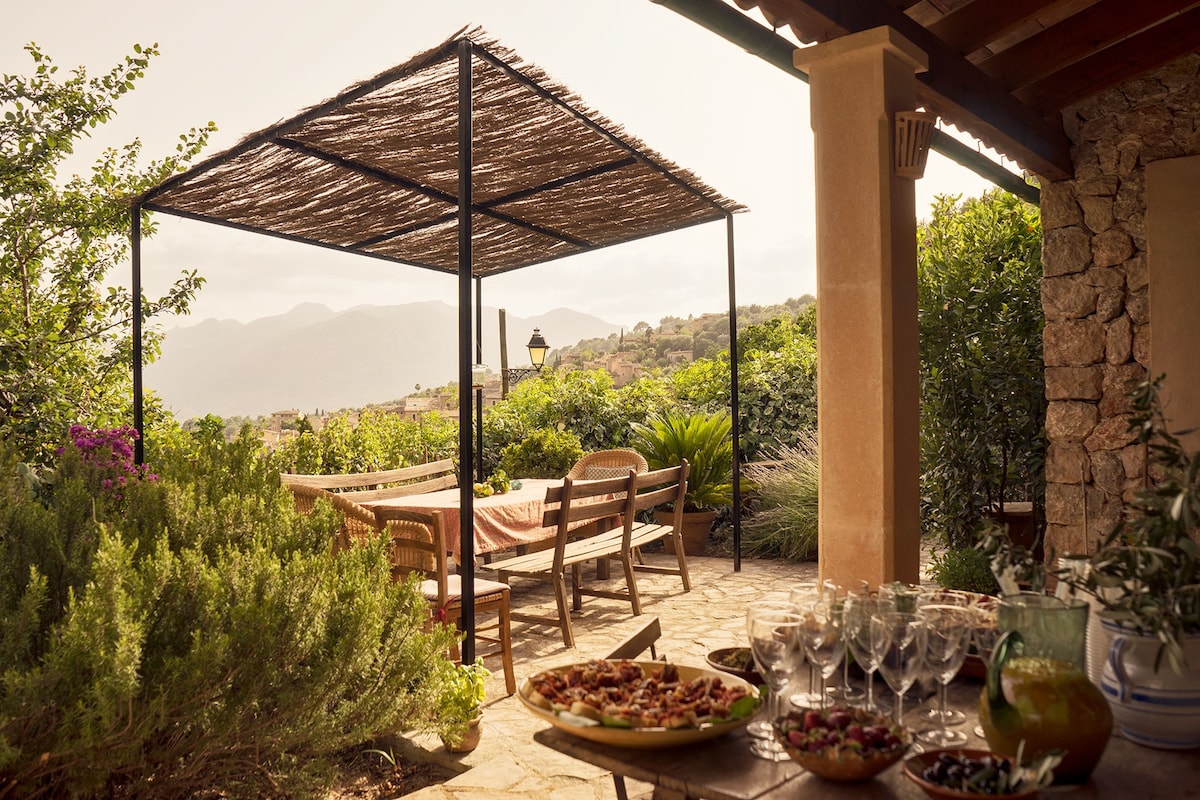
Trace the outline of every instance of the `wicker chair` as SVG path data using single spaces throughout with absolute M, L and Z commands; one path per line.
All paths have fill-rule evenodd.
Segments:
M 576 462 L 566 476 L 574 480 L 593 480 L 626 476 L 631 466 L 638 474 L 648 471 L 647 460 L 639 453 L 630 449 L 613 449 L 589 453 Z
M 360 543 L 378 535 L 380 529 L 373 511 L 336 493 L 314 487 L 299 485 L 289 485 L 297 512 L 306 515 L 311 514 L 317 500 L 323 499 L 330 503 L 334 509 L 343 514 L 343 524 L 333 543 L 333 548 L 335 552 L 348 548 L 351 544 Z
M 414 572 L 424 576 L 422 591 L 437 615 L 444 614 L 445 622 L 458 624 L 461 618 L 462 578 L 457 574 L 448 574 L 443 516 L 439 510 L 428 514 L 397 508 L 380 507 L 374 511 L 378 525 L 386 526 L 391 538 L 390 551 L 393 579 L 400 580 Z M 491 646 L 478 654 L 486 659 L 500 657 L 507 694 L 512 695 L 516 689 L 512 655 L 510 624 L 510 590 L 508 584 L 474 578 L 474 605 L 476 617 L 494 612 L 498 617 L 496 623 L 476 627 L 476 639 Z M 456 646 L 454 658 L 461 661 L 461 656 Z

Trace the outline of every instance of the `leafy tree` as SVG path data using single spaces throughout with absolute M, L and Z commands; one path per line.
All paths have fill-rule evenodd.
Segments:
M 816 362 L 815 307 L 811 305 L 795 317 L 785 314 L 748 327 L 738 337 L 741 358 L 739 362 L 739 443 L 745 459 L 752 460 L 764 451 L 803 446 L 806 433 L 816 429 Z M 701 359 L 677 370 L 669 376 L 672 389 L 682 407 L 691 410 L 714 411 L 730 407 L 730 366 L 727 349 L 717 357 Z
M 918 267 L 921 356 L 921 428 L 923 512 L 928 529 L 941 533 L 951 547 L 971 546 L 978 523 L 996 502 L 1022 500 L 1043 506 L 1045 392 L 1041 341 L 1044 319 L 1041 308 L 1041 229 L 1038 209 L 1005 192 L 995 191 L 959 204 L 957 197 L 940 197 L 934 205 L 932 217 L 919 231 Z
M 498 467 L 508 475 L 517 478 L 561 478 L 585 454 L 578 438 L 572 432 L 547 429 L 538 429 L 522 440 L 508 444 L 501 453 Z
M 130 405 L 132 345 L 132 299 L 129 290 L 105 285 L 109 272 L 127 257 L 131 222 L 129 199 L 174 173 L 200 152 L 214 128 L 212 123 L 181 136 L 175 154 L 139 169 L 140 141 L 103 152 L 87 175 L 60 181 L 59 168 L 81 138 L 113 117 L 115 102 L 133 87 L 158 49 L 134 45 L 134 52 L 105 75 L 92 78 L 80 67 L 61 79 L 56 66 L 34 43 L 25 48 L 35 64 L 32 76 L 3 75 L 0 79 L 0 307 L 0 438 L 13 442 L 26 461 L 47 463 L 52 449 L 74 421 L 105 427 L 126 420 Z M 185 272 L 161 298 L 143 300 L 143 322 L 166 313 L 184 313 L 203 280 L 194 272 Z M 160 334 L 148 327 L 144 332 L 146 361 L 155 358 Z M 147 217 L 141 226 L 145 237 L 154 232 Z
M 578 438 L 585 452 L 629 446 L 632 422 L 648 418 L 652 411 L 670 404 L 665 388 L 650 378 L 643 378 L 619 389 L 614 389 L 611 375 L 604 370 L 544 370 L 539 377 L 520 382 L 505 402 L 497 404 L 484 415 L 484 444 L 485 474 L 495 470 L 497 456 L 507 444 L 520 441 L 540 429 L 569 431 Z

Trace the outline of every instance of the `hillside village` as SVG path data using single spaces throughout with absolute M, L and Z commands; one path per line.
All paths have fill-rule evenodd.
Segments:
M 619 388 L 639 379 L 647 370 L 660 369 L 667 372 L 700 358 L 715 357 L 729 348 L 728 312 L 719 312 L 681 318 L 667 316 L 656 329 L 643 322 L 627 333 L 614 334 L 605 339 L 582 340 L 574 345 L 550 350 L 546 364 L 558 369 L 605 370 L 612 376 L 615 387 Z M 308 413 L 300 409 L 285 409 L 271 413 L 261 431 L 265 443 L 273 448 L 310 425 L 313 431 L 320 431 L 334 415 L 348 414 L 352 423 L 356 422 L 358 409 L 343 409 L 333 412 L 320 409 Z M 403 416 L 410 421 L 418 421 L 423 414 L 453 412 L 458 406 L 457 387 L 452 384 L 434 389 L 420 390 L 402 398 L 368 407 Z M 790 299 L 781 304 L 766 306 L 755 305 L 737 308 L 739 329 L 783 315 L 794 316 L 815 300 L 810 294 Z M 499 373 L 490 370 L 481 390 L 485 411 L 503 399 L 503 384 Z

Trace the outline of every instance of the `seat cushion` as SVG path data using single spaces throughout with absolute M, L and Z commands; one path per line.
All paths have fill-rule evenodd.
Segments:
M 486 596 L 509 591 L 509 586 L 505 583 L 476 578 L 474 582 L 474 594 L 477 599 Z M 447 577 L 447 604 L 460 601 L 462 594 L 461 575 L 454 574 Z M 438 588 L 435 580 L 429 579 L 422 582 L 421 588 L 424 595 L 429 601 L 436 601 Z
M 589 465 L 584 467 L 582 477 L 585 480 L 599 480 L 613 478 L 624 477 L 628 475 L 633 465 L 614 465 L 610 466 L 600 465 Z

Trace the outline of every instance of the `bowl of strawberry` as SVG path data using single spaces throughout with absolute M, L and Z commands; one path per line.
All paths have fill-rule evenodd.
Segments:
M 860 708 L 835 705 L 829 708 L 795 710 L 775 721 L 775 734 L 791 758 L 807 770 L 827 780 L 850 782 L 869 780 L 901 759 L 911 746 L 911 732 L 902 726 L 895 725 L 885 716 Z

